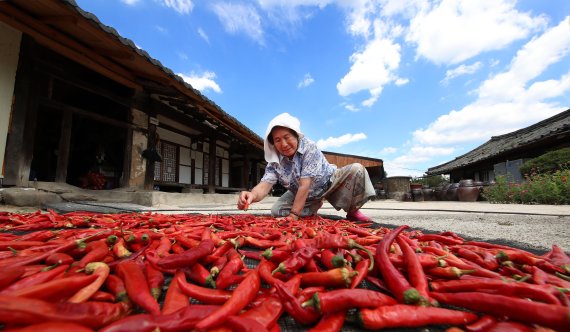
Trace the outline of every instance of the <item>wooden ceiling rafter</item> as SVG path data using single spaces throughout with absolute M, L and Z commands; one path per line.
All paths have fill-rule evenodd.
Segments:
M 91 50 L 49 26 L 23 12 L 14 6 L 9 2 L 0 1 L 0 20 L 13 27 L 33 37 L 39 43 L 81 64 L 130 88 L 137 88 L 135 81 L 135 77 L 128 71 L 112 62 L 97 54 L 93 54 Z

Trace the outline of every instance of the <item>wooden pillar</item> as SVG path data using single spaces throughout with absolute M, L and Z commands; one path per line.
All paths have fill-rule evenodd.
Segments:
M 155 162 L 146 158 L 146 166 L 144 186 L 144 190 L 153 190 L 154 186 L 154 178 Z M 151 147 L 151 145 L 157 143 L 154 138 L 156 135 L 156 124 L 149 123 L 148 129 L 148 133 L 147 148 Z
M 65 183 L 67 178 L 67 173 L 69 161 L 70 151 L 70 146 L 72 130 L 72 112 L 69 110 L 65 110 L 62 118 L 62 122 L 60 138 L 58 148 L 58 152 L 57 167 L 56 172 L 55 181 Z
M 3 185 L 28 186 L 31 164 L 33 156 L 34 142 L 37 118 L 38 98 L 38 83 L 37 77 L 34 77 L 33 64 L 33 57 L 35 44 L 32 39 L 24 35 L 22 39 L 20 54 L 20 64 L 16 76 L 16 80 L 14 90 L 14 103 L 12 109 L 11 123 L 9 129 L 7 140 L 5 166 L 5 176 Z
M 208 181 L 208 193 L 215 193 L 216 179 L 216 171 L 215 173 L 217 159 L 216 156 L 216 138 L 214 134 L 210 135 L 209 151 L 209 155 L 208 174 L 209 172 Z
M 250 177 L 251 171 L 251 167 L 249 155 L 245 152 L 244 159 L 243 158 L 242 183 L 239 185 L 244 188 L 251 189 L 251 182 Z

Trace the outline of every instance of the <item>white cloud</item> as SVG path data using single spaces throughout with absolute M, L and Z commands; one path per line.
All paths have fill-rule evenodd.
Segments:
M 384 86 L 397 78 L 393 73 L 398 68 L 400 61 L 400 45 L 395 43 L 390 39 L 381 37 L 381 31 L 377 31 L 383 27 L 378 26 L 375 30 L 377 34 L 377 38 L 369 42 L 362 51 L 352 54 L 350 58 L 352 65 L 349 72 L 337 83 L 337 90 L 341 96 L 347 96 L 364 90 L 368 90 L 371 97 L 363 102 L 363 106 L 371 106 L 376 102 L 380 95 Z
M 169 31 L 165 28 L 161 26 L 157 25 L 155 27 L 160 33 L 167 34 L 168 32 Z
M 208 90 L 212 90 L 217 93 L 221 93 L 222 91 L 219 85 L 215 81 L 216 74 L 212 72 L 204 72 L 202 76 L 200 76 L 193 72 L 189 75 L 178 73 L 178 75 L 183 78 L 183 80 L 189 84 L 194 88 L 200 91 L 200 92 L 204 92 Z
M 314 83 L 314 79 L 312 77 L 310 73 L 308 73 L 304 75 L 303 79 L 299 82 L 297 87 L 300 89 L 303 88 L 307 87 L 313 83 Z
M 354 105 L 352 104 L 347 104 L 343 107 L 348 110 L 352 112 L 356 112 L 360 111 L 360 109 Z
M 570 37 L 566 18 L 558 25 L 546 31 L 542 35 L 532 39 L 519 50 L 507 70 L 496 75 L 483 82 L 478 91 L 478 99 L 474 102 L 457 111 L 455 110 L 438 118 L 425 129 L 418 129 L 413 134 L 414 140 L 419 143 L 430 145 L 450 145 L 467 142 L 486 140 L 495 135 L 502 134 L 516 130 L 554 115 L 567 108 L 567 105 L 560 105 L 555 102 L 547 102 L 549 99 L 562 96 L 570 91 L 570 71 L 555 79 L 530 82 L 537 79 L 551 65 L 570 55 Z
M 380 149 L 380 154 L 384 155 L 388 154 L 392 154 L 398 151 L 398 149 L 394 147 L 386 147 L 381 150 Z
M 363 133 L 358 133 L 356 134 L 346 134 L 339 137 L 330 137 L 326 139 L 319 139 L 317 142 L 317 146 L 321 149 L 326 149 L 332 147 L 340 147 L 347 144 L 365 139 L 368 137 Z
M 398 86 L 401 86 L 406 84 L 409 83 L 409 79 L 405 78 L 398 78 L 395 80 L 395 84 Z
M 534 38 L 520 49 L 511 63 L 508 71 L 499 74 L 483 83 L 479 90 L 480 99 L 485 100 L 489 102 L 511 100 L 519 98 L 525 94 L 525 85 L 530 81 L 536 78 L 546 70 L 550 65 L 558 62 L 564 57 L 570 55 L 570 35 L 568 25 L 569 16 L 556 26 L 550 29 L 540 36 L 536 38 Z
M 181 51 L 177 52 L 178 57 L 183 60 L 187 60 L 189 59 L 187 54 L 183 52 L 179 52 Z
M 461 65 L 455 68 L 446 71 L 446 75 L 444 79 L 442 81 L 443 84 L 447 84 L 450 80 L 459 76 L 473 74 L 482 68 L 482 64 L 479 60 L 471 65 Z
M 139 0 L 122 0 L 120 1 L 128 5 L 134 5 L 138 3 L 139 2 L 141 1 Z
M 417 56 L 423 57 L 435 63 L 459 63 L 483 52 L 501 49 L 515 41 L 522 39 L 538 28 L 545 27 L 546 19 L 541 16 L 533 16 L 529 13 L 523 13 L 514 8 L 516 1 L 512 0 L 443 0 L 430 6 L 426 6 L 411 21 L 406 40 L 417 44 Z
M 212 6 L 213 10 L 224 27 L 225 31 L 231 34 L 237 34 L 241 33 L 252 39 L 261 45 L 264 45 L 264 35 L 261 22 L 261 18 L 256 9 L 253 5 L 222 3 L 217 3 Z
M 193 4 L 192 0 L 159 0 L 161 3 L 167 7 L 171 8 L 178 12 L 180 14 L 189 14 L 192 10 L 194 5 Z
M 200 27 L 197 31 L 200 37 L 205 40 L 208 44 L 210 43 L 209 38 L 205 31 Z

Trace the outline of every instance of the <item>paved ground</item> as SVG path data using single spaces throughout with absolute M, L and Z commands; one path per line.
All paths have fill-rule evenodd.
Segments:
M 391 200 L 379 200 L 368 202 L 361 210 L 379 224 L 391 227 L 406 224 L 415 229 L 420 229 L 427 232 L 453 231 L 467 238 L 517 246 L 537 252 L 545 252 L 554 244 L 561 246 L 565 251 L 570 252 L 570 206 L 495 204 L 484 202 L 469 203 L 465 202 L 434 201 L 430 202 L 402 202 Z M 148 197 L 140 198 L 144 193 L 132 193 L 132 197 L 125 193 L 101 192 L 80 193 L 79 199 L 68 199 L 36 205 L 32 204 L 25 206 L 0 205 L 0 211 L 9 211 L 30 212 L 46 206 L 61 213 L 74 210 L 89 210 L 110 213 L 148 210 L 165 213 L 203 213 L 207 214 L 218 213 L 226 214 L 249 213 L 263 215 L 268 215 L 275 197 L 268 197 L 262 202 L 253 204 L 246 213 L 236 209 L 237 195 L 174 194 L 155 192 Z M 333 218 L 345 217 L 345 212 L 337 211 L 326 203 L 320 211 L 321 216 Z M 50 192 L 46 188 L 43 193 Z M 90 197 L 83 201 L 82 197 Z M 9 196 L 5 190 L 4 196 Z M 30 195 L 29 189 L 25 194 Z

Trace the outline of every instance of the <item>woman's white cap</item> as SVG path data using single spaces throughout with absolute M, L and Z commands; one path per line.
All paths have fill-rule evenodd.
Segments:
M 300 129 L 300 121 L 296 118 L 287 113 L 282 113 L 273 118 L 268 125 L 264 139 L 264 154 L 266 162 L 279 162 L 279 154 L 272 143 L 268 142 L 268 138 L 273 128 L 277 126 L 289 128 L 297 133 L 299 137 L 299 139 L 303 137 L 303 135 Z

